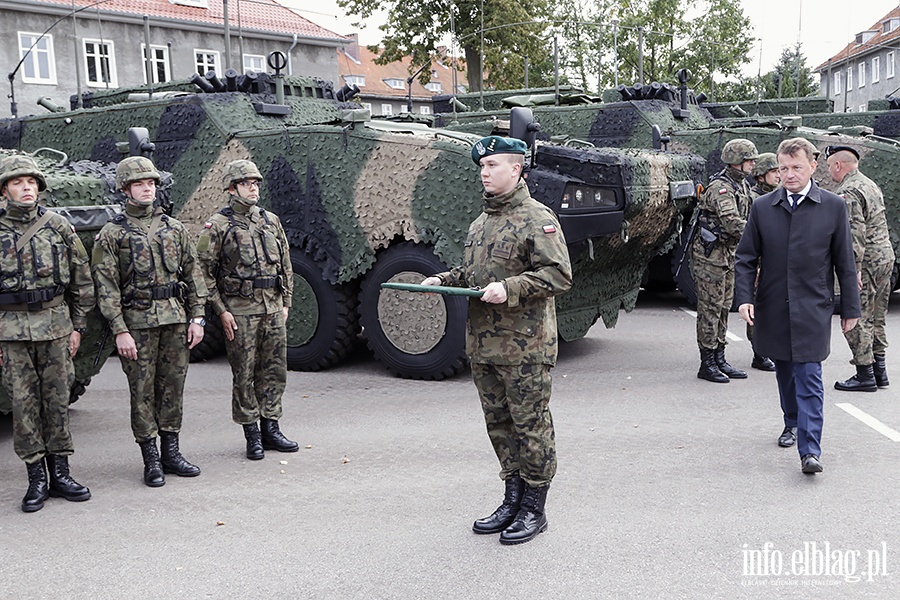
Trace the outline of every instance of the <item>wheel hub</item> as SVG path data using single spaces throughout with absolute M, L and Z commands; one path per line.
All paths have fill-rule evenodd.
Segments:
M 447 310 L 443 294 L 428 294 L 396 290 L 382 289 L 379 295 L 377 311 L 382 330 L 387 340 L 398 349 L 409 354 L 424 354 L 432 350 L 445 335 L 447 323 Z M 404 271 L 396 274 L 387 281 L 393 283 L 419 283 L 426 277 L 419 273 Z

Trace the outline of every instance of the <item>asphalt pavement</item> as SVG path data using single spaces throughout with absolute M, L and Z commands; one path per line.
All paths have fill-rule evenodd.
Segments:
M 833 391 L 833 382 L 853 374 L 849 351 L 834 320 L 831 356 L 824 365 L 826 396 L 822 475 L 802 475 L 797 451 L 775 445 L 782 426 L 774 375 L 749 369 L 752 353 L 737 314 L 731 314 L 730 362 L 749 371 L 748 379 L 718 385 L 699 380 L 693 317 L 678 295 L 642 295 L 635 312 L 621 314 L 615 330 L 596 325 L 585 339 L 564 345 L 554 374 L 553 409 L 560 466 L 547 500 L 549 530 L 524 546 L 500 546 L 497 537 L 472 534 L 471 521 L 492 512 L 503 496 L 497 463 L 485 434 L 476 392 L 467 373 L 443 383 L 394 379 L 361 351 L 340 368 L 318 373 L 289 373 L 282 430 L 302 445 L 298 454 L 269 453 L 258 463 L 245 459 L 242 431 L 230 418 L 230 371 L 224 358 L 191 366 L 186 386 L 182 452 L 204 470 L 198 479 L 168 477 L 164 488 L 144 487 L 140 452 L 130 433 L 127 385 L 117 360 L 110 360 L 70 412 L 76 451 L 70 462 L 75 479 L 91 488 L 93 498 L 80 504 L 52 498 L 39 513 L 23 514 L 18 506 L 27 486 L 25 467 L 13 452 L 10 416 L 0 417 L 0 598 L 173 598 L 477 599 L 484 598 L 898 598 L 900 594 L 897 482 L 900 453 L 900 350 L 887 353 L 892 386 L 872 394 Z M 900 297 L 894 295 L 887 336 L 900 349 Z

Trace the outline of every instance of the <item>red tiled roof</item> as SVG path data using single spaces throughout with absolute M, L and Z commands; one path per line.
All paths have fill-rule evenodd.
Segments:
M 273 0 L 232 0 L 229 5 L 229 20 L 232 27 L 237 27 L 239 10 L 242 28 L 261 30 L 309 37 L 343 41 L 344 37 L 315 24 Z M 208 8 L 204 8 L 175 4 L 167 0 L 108 0 L 97 5 L 101 13 L 105 11 L 138 15 L 146 15 L 163 19 L 221 25 L 223 21 L 223 0 L 207 0 Z M 97 0 L 37 0 L 50 4 L 71 7 L 73 2 L 78 8 L 95 4 Z
M 410 75 L 410 56 L 383 66 L 375 63 L 378 53 L 370 51 L 366 46 L 359 46 L 352 43 L 338 51 L 338 67 L 340 76 L 357 75 L 365 77 L 365 86 L 360 87 L 361 95 L 369 95 L 407 97 L 408 92 L 407 79 Z M 412 85 L 412 96 L 420 98 L 453 93 L 453 72 L 448 61 L 433 60 L 429 69 L 434 72 L 431 82 L 441 82 L 441 92 L 433 92 L 424 87 L 416 78 Z M 404 83 L 403 89 L 395 89 L 385 83 L 385 79 L 401 79 Z M 467 85 L 465 69 L 456 73 L 456 85 Z M 358 53 L 358 63 L 350 58 L 354 53 Z M 423 65 L 415 65 L 413 72 Z
M 827 68 L 830 62 L 832 64 L 839 63 L 858 55 L 867 53 L 872 51 L 874 47 L 883 45 L 893 40 L 900 38 L 900 28 L 896 28 L 888 33 L 883 33 L 883 28 L 882 23 L 887 20 L 893 18 L 900 18 L 900 5 L 881 18 L 868 29 L 877 33 L 863 44 L 858 44 L 854 41 L 849 44 L 842 50 L 831 58 L 815 68 L 814 71 L 820 71 Z

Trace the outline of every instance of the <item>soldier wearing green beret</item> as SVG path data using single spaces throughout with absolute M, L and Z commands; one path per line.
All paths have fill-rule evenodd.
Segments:
M 87 253 L 74 229 L 65 218 L 38 204 L 39 194 L 48 188 L 46 181 L 33 158 L 14 154 L 0 161 L 0 193 L 6 202 L 0 209 L 0 286 L 0 373 L 13 407 L 13 443 L 16 454 L 26 463 L 29 485 L 21 504 L 22 511 L 33 512 L 41 509 L 49 496 L 60 497 L 70 501 L 85 501 L 91 497 L 90 490 L 71 478 L 68 460 L 74 449 L 69 429 L 69 397 L 74 378 L 73 356 L 78 353 L 88 314 L 94 305 L 94 290 L 90 275 Z
M 108 222 L 96 237 L 92 258 L 92 270 L 98 293 L 98 305 L 114 335 L 122 367 L 129 382 L 132 432 L 141 450 L 144 464 L 143 481 L 148 487 L 164 486 L 166 473 L 187 477 L 199 476 L 200 468 L 186 460 L 180 452 L 179 438 L 183 417 L 183 390 L 189 362 L 189 351 L 204 338 L 203 317 L 207 290 L 187 231 L 181 223 L 154 206 L 159 175 L 150 159 L 137 156 L 125 158 L 117 166 L 116 185 L 126 196 L 125 211 Z M 157 449 L 157 435 L 161 443 Z
M 233 374 L 232 419 L 244 429 L 247 459 L 256 460 L 264 458 L 264 451 L 297 452 L 299 445 L 282 434 L 278 421 L 283 415 L 282 398 L 286 384 L 286 325 L 293 287 L 289 245 L 279 218 L 274 214 L 257 206 L 263 177 L 251 160 L 236 160 L 227 165 L 222 187 L 228 194 L 228 205 L 210 218 L 199 238 L 197 248 L 210 293 L 210 306 L 221 321 L 226 339 L 226 350 Z
M 483 213 L 471 224 L 465 245 L 464 263 L 446 272 L 429 277 L 422 284 L 477 287 L 484 291 L 480 299 L 469 301 L 467 352 L 482 405 L 488 434 L 501 466 L 500 477 L 505 481 L 505 499 L 492 515 L 474 522 L 473 531 L 479 534 L 500 533 L 501 544 L 525 543 L 546 529 L 545 500 L 557 466 L 554 429 L 549 406 L 551 386 L 550 368 L 556 363 L 558 344 L 554 297 L 567 291 L 572 285 L 572 271 L 565 240 L 556 216 L 549 208 L 532 199 L 522 174 L 526 144 L 520 140 L 490 136 L 479 141 L 472 149 L 472 160 L 480 166 L 483 192 Z

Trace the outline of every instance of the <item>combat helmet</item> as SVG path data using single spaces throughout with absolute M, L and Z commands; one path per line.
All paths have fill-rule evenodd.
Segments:
M 223 178 L 223 189 L 227 190 L 233 185 L 240 181 L 251 179 L 256 179 L 261 182 L 263 178 L 254 162 L 245 159 L 241 159 L 230 162 L 226 167 L 225 174 Z
M 724 163 L 730 165 L 738 165 L 747 160 L 756 160 L 758 157 L 758 152 L 756 147 L 753 142 L 742 138 L 738 138 L 728 141 L 723 147 L 721 153 L 721 158 Z
M 776 155 L 773 153 L 761 153 L 758 157 L 754 166 L 750 174 L 755 177 L 761 177 L 767 175 L 765 174 L 774 169 L 778 169 L 778 164 Z
M 116 183 L 117 189 L 122 190 L 130 184 L 134 182 L 146 179 L 154 179 L 158 185 L 160 182 L 160 176 L 155 167 L 150 159 L 140 156 L 132 156 L 124 159 L 118 163 L 116 170 Z
M 39 191 L 44 191 L 47 187 L 45 178 L 32 157 L 23 155 L 11 155 L 0 160 L 0 189 L 6 184 L 6 182 L 17 177 L 28 176 L 34 177 L 37 181 Z

